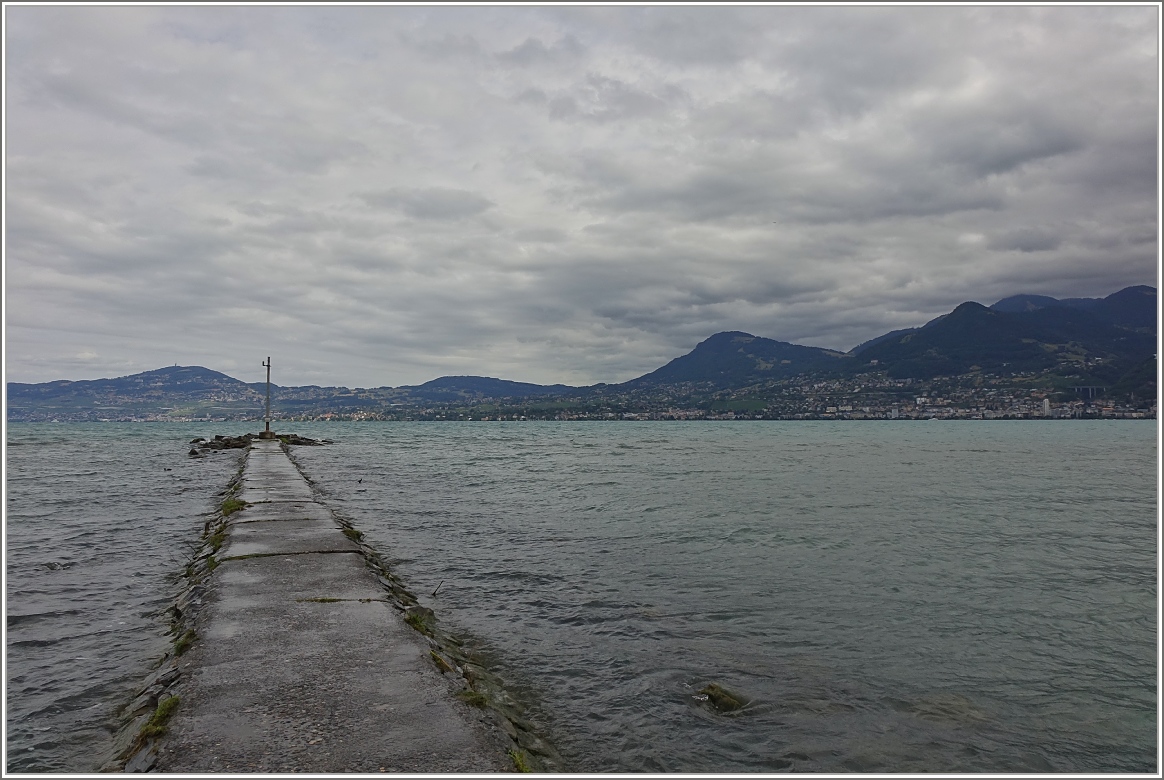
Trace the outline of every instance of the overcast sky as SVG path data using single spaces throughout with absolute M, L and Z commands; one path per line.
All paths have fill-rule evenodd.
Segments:
M 986 304 L 1015 293 L 1100 297 L 1130 285 L 1157 283 L 1157 7 L 348 7 L 19 7 L 5 6 L 7 67 L 6 368 L 9 382 L 120 376 L 169 365 L 201 365 L 255 382 L 272 355 L 276 383 L 363 386 L 416 384 L 445 374 L 475 374 L 542 383 L 619 382 L 649 372 L 723 329 L 842 351 L 891 329 L 919 325 L 969 299 Z

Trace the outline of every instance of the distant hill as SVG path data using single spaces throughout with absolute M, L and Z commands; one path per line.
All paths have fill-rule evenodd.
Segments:
M 164 389 L 171 392 L 175 391 L 195 396 L 218 392 L 227 389 L 243 392 L 250 389 L 247 384 L 220 372 L 197 366 L 172 366 L 112 379 L 82 380 L 73 381 L 63 380 L 37 384 L 8 383 L 9 400 L 16 398 L 104 397 L 114 394 L 131 393 L 137 395 L 160 392 Z
M 895 330 L 864 342 L 851 349 L 847 354 L 851 356 L 855 356 L 875 345 L 891 339 L 898 339 L 912 333 L 920 329 L 915 327 Z
M 1121 367 L 1125 370 L 1155 353 L 1154 335 L 1116 326 L 1101 320 L 1093 313 L 1076 308 L 1056 305 L 1022 311 L 1002 311 L 972 302 L 962 304 L 940 321 L 899 338 L 884 340 L 859 354 L 862 364 L 874 360 L 887 368 L 891 376 L 927 378 L 939 375 L 956 375 L 976 370 L 998 373 L 1042 371 L 1060 367 L 1088 374 L 1111 373 L 1095 367 L 1104 363 L 1116 370 Z
M 7 383 L 8 419 L 23 419 L 30 416 L 40 419 L 51 419 L 57 416 L 72 419 L 113 419 L 142 416 L 158 410 L 184 414 L 204 414 L 211 407 L 236 413 L 261 409 L 264 397 L 249 385 L 220 372 L 197 366 L 173 366 L 117 378 L 73 381 L 65 380 L 37 384 Z
M 445 376 L 430 381 L 418 386 L 405 386 L 397 389 L 407 391 L 409 396 L 441 401 L 445 401 L 508 397 L 513 398 L 525 398 L 534 396 L 563 394 L 578 389 L 564 384 L 543 385 L 477 376 Z
M 244 383 L 225 374 L 205 368 L 175 366 L 118 378 L 76 381 L 63 380 L 37 384 L 8 383 L 8 419 L 12 421 L 84 421 L 138 419 L 260 419 L 265 409 L 266 382 Z M 419 403 L 477 402 L 489 398 L 520 398 L 567 393 L 578 389 L 562 385 L 547 386 L 483 377 L 443 377 L 415 387 L 358 388 L 309 386 L 289 387 L 272 384 L 272 407 L 280 413 L 311 416 L 329 413 L 353 413 Z
M 1065 305 L 1059 300 L 1049 296 L 1025 294 L 1020 294 L 1005 298 L 993 304 L 989 308 L 993 310 L 1009 313 L 1021 313 L 1057 305 Z M 1081 301 L 1099 299 L 1074 299 Z
M 1157 362 L 1155 357 L 1150 357 L 1133 366 L 1120 377 L 1109 389 L 1112 396 L 1121 397 L 1129 394 L 1139 399 L 1157 398 Z
M 836 367 L 842 354 L 833 351 L 772 340 L 737 331 L 718 333 L 701 342 L 689 353 L 673 360 L 657 370 L 625 383 L 620 386 L 629 389 L 680 383 L 709 383 L 721 387 L 742 386 L 766 380 L 781 378 L 818 370 L 830 370 Z
M 1104 298 L 1080 298 L 1056 299 L 1049 296 L 1022 294 L 1005 298 L 990 306 L 992 310 L 1010 313 L 1018 313 L 1053 307 L 1065 307 L 1089 312 L 1101 320 L 1110 324 L 1131 328 L 1150 329 L 1154 334 L 1157 326 L 1157 290 L 1153 287 L 1141 285 L 1125 288 Z
M 1157 290 L 1146 285 L 1126 288 L 1099 301 L 1091 311 L 1099 318 L 1123 327 L 1150 329 L 1153 334 L 1157 332 Z
M 869 371 L 873 365 L 897 378 L 928 378 L 976 372 L 1002 374 L 1054 371 L 1081 377 L 1081 383 L 1111 384 L 1155 353 L 1155 337 L 1145 329 L 1122 326 L 1142 323 L 1145 301 L 1155 304 L 1154 288 L 1129 288 L 1092 304 L 1070 305 L 1046 296 L 1014 296 L 991 308 L 969 301 L 917 328 L 900 329 L 862 343 L 846 354 L 782 342 L 736 331 L 717 333 L 697 345 L 691 352 L 650 373 L 618 386 L 628 390 L 694 383 L 724 388 L 739 388 L 766 381 L 809 373 L 832 375 Z

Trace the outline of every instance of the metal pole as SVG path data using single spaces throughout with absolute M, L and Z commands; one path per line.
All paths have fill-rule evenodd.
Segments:
M 270 422 L 271 418 L 270 409 L 270 379 L 271 359 L 268 355 L 266 362 L 262 364 L 267 368 L 266 389 L 266 404 L 265 425 L 265 433 L 270 434 Z

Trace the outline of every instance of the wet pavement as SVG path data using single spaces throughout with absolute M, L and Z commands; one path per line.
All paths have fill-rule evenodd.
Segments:
M 249 454 L 239 498 L 253 505 L 231 516 L 230 529 L 211 580 L 208 605 L 198 618 L 197 640 L 179 660 L 183 680 L 175 691 L 181 701 L 158 748 L 155 772 L 474 772 L 513 771 L 495 720 L 455 698 L 464 685 L 463 677 L 441 673 L 432 660 L 426 638 L 409 627 L 360 553 L 323 504 L 315 502 L 310 487 L 276 442 L 257 441 Z

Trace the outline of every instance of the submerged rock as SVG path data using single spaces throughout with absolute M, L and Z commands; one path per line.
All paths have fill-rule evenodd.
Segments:
M 747 704 L 747 700 L 742 697 L 727 690 L 715 683 L 711 683 L 698 691 L 718 712 L 732 712 L 740 709 Z
M 423 633 L 431 631 L 432 625 L 436 620 L 435 613 L 429 608 L 417 605 L 410 606 L 405 609 L 405 620 L 414 628 Z
M 958 693 L 946 692 L 937 692 L 921 698 L 909 710 L 918 717 L 929 721 L 970 724 L 989 720 L 989 715 L 968 698 Z
M 124 773 L 147 773 L 156 766 L 157 756 L 155 741 L 151 740 L 127 761 L 124 768 Z

